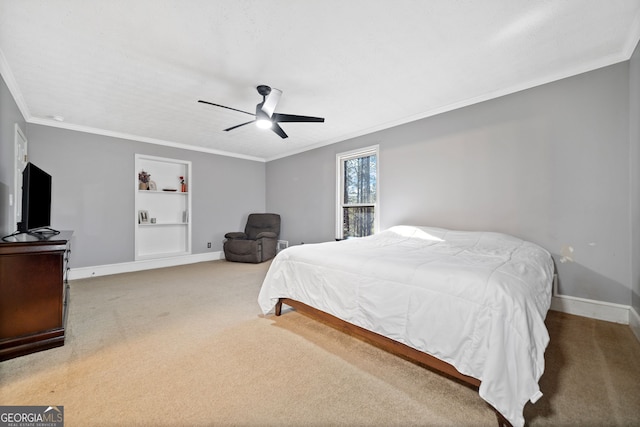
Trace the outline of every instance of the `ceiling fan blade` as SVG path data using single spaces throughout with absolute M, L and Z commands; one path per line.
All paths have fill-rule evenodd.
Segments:
M 288 136 L 284 131 L 278 124 L 274 122 L 272 125 L 271 129 L 283 139 L 288 138 Z
M 234 126 L 226 129 L 223 130 L 225 131 L 230 131 L 239 127 L 252 123 L 253 123 L 257 120 L 254 120 L 247 122 L 237 125 Z
M 265 112 L 271 118 L 282 94 L 281 90 L 272 87 L 271 91 L 263 103 L 261 108 L 263 112 Z
M 223 108 L 239 112 L 255 116 L 255 114 L 241 110 L 230 107 L 225 106 L 206 101 L 200 100 L 198 102 L 207 104 Z
M 305 116 L 295 115 L 286 114 L 274 113 L 272 117 L 274 123 L 277 122 L 324 122 L 325 120 L 324 118 L 316 117 Z

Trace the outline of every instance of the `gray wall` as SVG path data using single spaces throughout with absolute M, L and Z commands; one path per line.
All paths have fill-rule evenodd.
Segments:
M 539 243 L 553 254 L 559 272 L 561 293 L 629 305 L 631 298 L 629 144 L 629 63 L 625 62 L 514 94 L 290 157 L 267 163 L 267 210 L 283 214 L 283 238 L 291 243 L 327 241 L 334 238 L 335 176 L 335 154 L 355 148 L 380 143 L 380 209 L 381 229 L 398 224 L 431 225 L 457 229 L 502 231 Z M 562 255 L 567 254 L 570 246 L 572 261 L 560 262 Z
M 26 123 L 3 78 L 0 75 L 0 237 L 7 235 L 15 231 L 17 227 L 13 220 L 13 211 L 14 207 L 9 205 L 9 195 L 13 193 L 14 180 L 13 176 L 14 164 L 14 150 L 15 124 L 17 123 L 23 132 L 26 132 Z
M 189 186 L 192 197 L 192 254 L 222 250 L 223 237 L 226 232 L 242 230 L 250 212 L 262 212 L 265 208 L 265 163 L 173 148 L 45 126 L 29 124 L 27 130 L 31 160 L 53 176 L 52 205 L 52 228 L 74 230 L 72 268 L 134 261 L 134 192 L 132 180 L 136 173 L 134 162 L 135 153 L 192 161 L 192 181 Z M 207 249 L 206 242 L 212 242 L 212 249 Z
M 630 164 L 630 177 L 631 227 L 632 245 L 631 252 L 632 268 L 631 272 L 632 292 L 632 305 L 635 309 L 636 313 L 640 313 L 640 44 L 637 45 L 630 62 Z

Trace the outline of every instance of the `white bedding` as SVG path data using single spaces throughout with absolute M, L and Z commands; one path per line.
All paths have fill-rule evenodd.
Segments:
M 535 244 L 504 234 L 489 232 L 461 232 L 429 227 L 397 226 L 369 237 L 336 242 L 295 246 L 280 252 L 273 261 L 262 285 L 258 301 L 264 314 L 270 312 L 281 297 L 291 298 L 333 315 L 348 322 L 380 334 L 432 355 L 453 365 L 462 373 L 481 380 L 479 394 L 515 426 L 524 425 L 523 408 L 528 400 L 535 402 L 542 395 L 537 383 L 544 370 L 544 352 L 549 340 L 544 320 L 550 305 L 553 270 L 552 258 L 548 252 Z

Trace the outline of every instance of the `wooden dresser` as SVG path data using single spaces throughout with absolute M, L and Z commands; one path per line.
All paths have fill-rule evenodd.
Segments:
M 62 231 L 60 234 L 41 240 L 28 236 L 17 235 L 14 242 L 0 242 L 0 361 L 64 345 L 68 300 L 68 276 L 72 231 Z

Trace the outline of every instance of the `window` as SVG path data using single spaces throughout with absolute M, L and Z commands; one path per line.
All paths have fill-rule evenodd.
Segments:
M 378 203 L 379 199 L 378 182 L 378 145 L 337 155 L 337 202 L 336 225 L 336 237 L 342 239 L 352 237 L 360 237 L 370 235 L 376 232 L 379 224 L 378 217 Z

